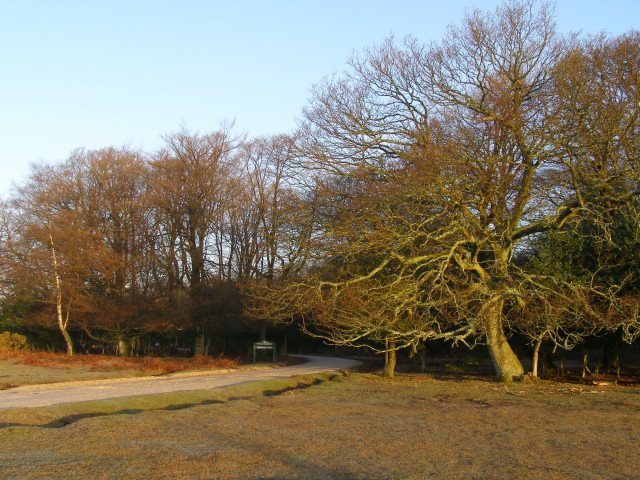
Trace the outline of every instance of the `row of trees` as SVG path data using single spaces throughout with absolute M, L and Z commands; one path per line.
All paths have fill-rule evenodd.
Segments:
M 392 38 L 353 57 L 346 72 L 317 84 L 296 135 L 246 141 L 226 127 L 204 136 L 183 130 L 165 137 L 165 148 L 151 155 L 119 149 L 75 153 L 62 165 L 37 167 L 2 208 L 2 274 L 5 301 L 29 297 L 43 317 L 55 317 L 70 354 L 74 346 L 66 330 L 71 326 L 113 344 L 152 331 L 164 334 L 190 328 L 197 338 L 196 352 L 203 352 L 217 322 L 227 315 L 260 323 L 295 320 L 306 332 L 335 344 L 367 347 L 386 354 L 392 374 L 396 349 L 417 349 L 428 339 L 487 344 L 498 377 L 507 380 L 522 377 L 523 367 L 509 344 L 508 333 L 519 332 L 531 341 L 536 353 L 544 340 L 568 349 L 592 335 L 613 332 L 632 342 L 640 332 L 638 314 L 640 222 L 638 203 L 640 172 L 640 33 L 632 32 L 616 37 L 559 36 L 550 6 L 531 0 L 509 1 L 490 13 L 472 11 L 439 42 L 425 45 L 410 37 L 399 44 Z
M 28 303 L 27 318 L 46 325 L 54 318 L 71 355 L 74 350 L 70 329 L 102 343 L 116 345 L 123 354 L 132 341 L 148 333 L 164 336 L 189 329 L 196 336 L 195 353 L 204 353 L 215 329 L 226 319 L 234 323 L 240 318 L 241 286 L 255 280 L 271 284 L 276 274 L 282 278 L 302 265 L 307 213 L 300 196 L 292 194 L 295 185 L 290 163 L 293 139 L 283 136 L 247 142 L 233 136 L 230 128 L 224 128 L 204 136 L 183 130 L 165 137 L 165 147 L 151 155 L 124 149 L 109 148 L 97 151 L 75 151 L 66 162 L 51 166 L 35 165 L 28 179 L 3 206 L 2 241 L 2 271 L 5 306 Z

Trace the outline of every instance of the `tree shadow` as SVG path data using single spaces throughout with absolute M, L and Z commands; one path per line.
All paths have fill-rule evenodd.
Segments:
M 297 382 L 296 386 L 291 386 L 285 387 L 281 389 L 271 390 L 266 390 L 262 392 L 262 396 L 277 396 L 285 393 L 290 391 L 310 388 L 310 387 L 324 383 L 325 381 L 324 379 L 316 378 L 313 382 L 309 383 L 305 382 Z M 329 380 L 332 380 L 338 376 L 336 375 L 329 377 Z
M 53 429 L 62 428 L 73 424 L 85 419 L 117 415 L 136 415 L 143 412 L 156 411 L 176 411 L 200 406 L 204 406 L 218 404 L 222 404 L 239 400 L 247 400 L 259 397 L 260 393 L 256 395 L 236 396 L 230 397 L 225 400 L 206 400 L 198 402 L 169 405 L 160 408 L 146 409 L 124 409 L 112 412 L 95 412 L 70 415 L 59 418 L 45 424 L 34 424 L 6 422 L 0 422 L 0 430 L 5 428 L 14 427 L 33 427 Z M 336 374 L 329 376 L 327 380 L 320 378 L 316 378 L 309 382 L 297 382 L 295 386 L 288 386 L 284 388 L 275 390 L 263 390 L 261 396 L 277 396 L 289 391 L 309 388 L 337 378 L 341 374 Z
M 169 405 L 160 408 L 148 409 L 124 409 L 108 413 L 104 412 L 96 412 L 70 415 L 59 418 L 45 424 L 34 424 L 7 422 L 0 423 L 0 429 L 11 427 L 35 427 L 49 429 L 63 428 L 85 419 L 118 415 L 136 415 L 144 412 L 159 411 L 175 411 L 201 406 L 226 403 L 225 401 L 219 400 L 205 400 L 201 402 L 188 403 Z

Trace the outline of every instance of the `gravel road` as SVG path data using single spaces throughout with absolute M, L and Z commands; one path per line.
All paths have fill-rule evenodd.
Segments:
M 194 390 L 203 390 L 216 389 L 239 384 L 269 379 L 286 378 L 296 375 L 312 374 L 355 367 L 361 362 L 344 358 L 297 355 L 307 361 L 303 364 L 292 366 L 242 370 L 204 371 L 193 371 L 158 377 L 142 377 L 122 379 L 97 380 L 41 385 L 31 385 L 0 391 L 0 409 L 38 407 L 86 401 Z

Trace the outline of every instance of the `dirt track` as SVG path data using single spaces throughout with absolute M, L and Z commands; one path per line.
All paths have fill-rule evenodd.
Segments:
M 207 390 L 256 381 L 317 373 L 327 371 L 352 368 L 360 363 L 354 360 L 331 357 L 307 356 L 298 356 L 308 361 L 300 365 L 243 371 L 232 370 L 202 371 L 188 372 L 159 377 L 144 377 L 108 380 L 97 380 L 41 385 L 24 386 L 0 392 L 0 409 L 38 407 L 86 401 L 193 390 Z

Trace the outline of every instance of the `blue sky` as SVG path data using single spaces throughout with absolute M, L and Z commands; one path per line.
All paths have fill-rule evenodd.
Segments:
M 21 182 L 33 162 L 59 162 L 78 147 L 91 149 L 126 145 L 152 152 L 162 144 L 161 136 L 178 130 L 182 125 L 195 132 L 205 133 L 217 129 L 222 121 L 236 120 L 236 130 L 254 136 L 292 132 L 313 84 L 334 72 L 340 72 L 351 53 L 379 42 L 393 33 L 398 39 L 410 34 L 425 42 L 441 39 L 448 24 L 460 22 L 465 10 L 474 7 L 492 11 L 499 2 L 490 0 L 449 0 L 441 1 L 420 0 L 262 0 L 211 1 L 113 0 L 0 0 L 0 195 L 6 196 L 12 182 Z M 640 26 L 640 3 L 635 0 L 582 1 L 558 0 L 556 6 L 558 25 L 562 31 L 608 32 L 617 34 Z

